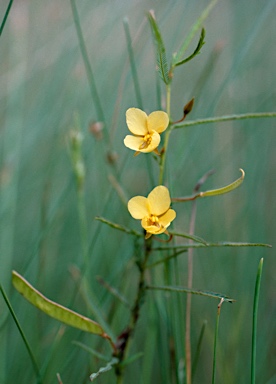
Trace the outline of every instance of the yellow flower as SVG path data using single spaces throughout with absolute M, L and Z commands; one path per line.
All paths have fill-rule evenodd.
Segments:
M 153 234 L 157 235 L 166 232 L 164 233 L 168 234 L 166 229 L 175 218 L 176 216 L 176 212 L 170 208 L 171 201 L 170 196 L 168 189 L 164 186 L 161 185 L 154 188 L 149 194 L 147 198 L 142 196 L 136 196 L 129 200 L 128 205 L 128 209 L 133 218 L 141 220 L 141 225 L 146 231 L 146 239 L 150 237 Z
M 149 116 L 143 111 L 137 108 L 129 108 L 126 113 L 126 120 L 128 128 L 133 135 L 127 135 L 124 140 L 125 146 L 131 149 L 136 151 L 136 155 L 142 152 L 146 153 L 154 151 L 158 154 L 157 148 L 160 142 L 160 135 L 158 135 L 167 129 L 169 123 L 169 119 L 168 114 L 162 111 L 158 111 L 152 112 Z

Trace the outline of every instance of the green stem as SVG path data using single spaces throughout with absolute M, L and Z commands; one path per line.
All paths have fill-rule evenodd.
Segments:
M 1 37 L 5 24 L 7 19 L 13 2 L 13 0 L 10 0 L 2 22 L 1 24 L 0 31 L 0 35 Z
M 84 193 L 83 189 L 78 189 L 77 194 L 78 211 L 79 219 L 80 234 L 81 240 L 82 253 L 83 257 L 84 272 L 85 274 L 88 270 L 89 265 L 88 250 L 88 246 L 87 225 L 86 213 L 85 204 Z
M 170 124 L 166 131 L 165 135 L 164 146 L 162 151 L 160 164 L 159 179 L 159 185 L 162 185 L 164 177 L 164 173 L 166 157 L 169 140 L 170 133 L 172 128 L 171 128 Z M 170 114 L 171 94 L 171 89 L 170 84 L 167 84 L 166 87 L 166 93 L 167 103 L 166 107 L 169 118 L 170 120 Z
M 198 119 L 193 121 L 188 121 L 182 124 L 172 127 L 171 130 L 199 125 L 206 124 L 221 122 L 224 122 L 238 120 L 250 119 L 259 118 L 275 118 L 276 116 L 276 112 L 261 112 L 259 113 L 250 113 L 234 115 L 227 115 L 218 117 L 214 117 L 202 119 Z
M 34 370 L 36 374 L 37 382 L 37 384 L 42 384 L 42 382 L 39 368 L 34 356 L 34 355 L 29 344 L 23 331 L 18 320 L 6 294 L 1 284 L 0 285 L 0 290 L 9 310 L 18 329 L 30 357 Z
M 222 298 L 218 306 L 216 322 L 215 336 L 214 341 L 214 346 L 213 363 L 212 381 L 212 384 L 215 384 L 215 380 L 216 362 L 217 345 L 218 333 L 219 327 L 220 313 L 222 304 L 224 301 L 224 299 Z
M 251 384 L 255 384 L 256 380 L 256 353 L 257 331 L 257 320 L 258 308 L 259 300 L 260 288 L 262 272 L 263 264 L 263 258 L 262 258 L 259 263 L 255 287 L 254 302 L 253 311 L 252 342 L 251 364 Z

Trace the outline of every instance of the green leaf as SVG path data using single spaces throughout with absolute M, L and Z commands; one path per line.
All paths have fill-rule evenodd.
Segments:
M 240 169 L 242 176 L 238 179 L 224 187 L 199 193 L 199 197 L 213 196 L 227 193 L 239 187 L 242 183 L 244 179 L 245 173 L 242 169 Z
M 197 46 L 194 52 L 189 56 L 185 59 L 181 61 L 178 61 L 175 65 L 175 66 L 179 66 L 185 63 L 186 63 L 191 60 L 197 55 L 199 54 L 201 49 L 205 43 L 205 39 L 204 41 L 205 35 L 205 30 L 206 29 L 202 28 L 200 38 Z
M 227 302 L 233 303 L 235 300 L 228 297 L 222 294 L 208 291 L 196 290 L 183 287 L 175 286 L 152 286 L 148 285 L 147 287 L 146 285 L 146 289 L 157 290 L 161 290 L 173 292 L 184 293 L 189 293 L 204 296 L 206 296 L 217 299 L 222 299 Z
M 86 317 L 79 314 L 50 300 L 44 296 L 31 285 L 19 274 L 15 270 L 12 273 L 12 282 L 17 291 L 23 295 L 29 302 L 48 315 L 66 324 L 84 331 L 99 335 L 103 337 L 108 338 L 99 324 Z
M 153 12 L 152 11 L 148 13 L 148 17 L 151 27 L 156 47 L 156 52 L 157 66 L 160 77 L 161 77 L 165 84 L 169 84 L 171 80 L 170 80 L 168 67 L 165 48 L 162 37 L 154 16 Z
M 178 52 L 174 55 L 172 64 L 172 68 L 174 68 L 176 64 L 177 63 L 181 61 L 184 54 L 198 30 L 199 30 L 203 22 L 208 16 L 210 12 L 217 2 L 219 0 L 212 0 L 209 4 L 204 10 L 192 27 L 187 37 L 184 41 Z

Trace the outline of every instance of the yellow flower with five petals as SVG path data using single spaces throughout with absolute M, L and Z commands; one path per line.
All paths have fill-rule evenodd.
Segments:
M 159 155 L 157 148 L 161 139 L 159 134 L 165 131 L 169 124 L 169 118 L 167 114 L 163 111 L 156 111 L 148 115 L 143 111 L 137 108 L 129 108 L 126 113 L 126 120 L 128 128 L 133 135 L 127 135 L 124 140 L 125 146 L 131 149 L 136 151 L 135 156 L 141 152 L 146 153 L 154 151 Z
M 133 218 L 141 220 L 141 225 L 146 231 L 146 239 L 152 235 L 156 235 L 164 233 L 168 234 L 167 228 L 170 224 L 176 217 L 176 212 L 170 208 L 171 201 L 170 196 L 168 189 L 164 186 L 161 185 L 156 187 L 149 193 L 148 197 L 136 196 L 129 200 L 128 205 L 128 209 L 130 213 Z

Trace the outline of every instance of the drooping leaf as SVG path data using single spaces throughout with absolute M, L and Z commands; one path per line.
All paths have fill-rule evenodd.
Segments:
M 157 66 L 160 77 L 161 77 L 165 84 L 169 84 L 170 82 L 169 72 L 166 55 L 166 52 L 162 37 L 158 26 L 156 20 L 152 11 L 148 13 L 148 17 L 151 27 L 154 40 L 156 48 L 156 54 Z
M 65 307 L 50 300 L 44 296 L 38 291 L 30 284 L 19 274 L 15 270 L 12 273 L 12 281 L 14 286 L 17 290 L 20 293 L 32 304 L 45 313 L 50 316 L 66 324 L 84 331 L 99 335 L 105 337 L 107 336 L 101 326 L 97 323 L 92 320 L 73 311 Z
M 227 193 L 239 187 L 242 183 L 244 179 L 245 173 L 243 170 L 244 169 L 240 169 L 242 176 L 233 182 L 224 187 L 199 193 L 199 197 L 213 196 Z
M 175 63 L 175 66 L 179 66 L 185 63 L 186 63 L 191 60 L 197 55 L 200 53 L 201 49 L 205 43 L 205 30 L 206 29 L 202 28 L 200 38 L 197 46 L 193 53 L 185 59 L 181 60 L 183 61 L 177 61 L 179 62 Z

